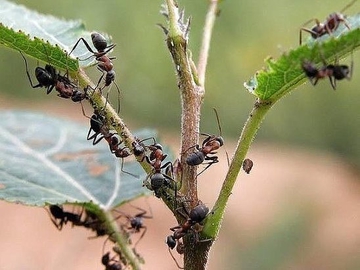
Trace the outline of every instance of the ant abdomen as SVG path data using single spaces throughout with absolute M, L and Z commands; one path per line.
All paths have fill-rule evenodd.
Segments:
M 209 212 L 209 208 L 202 203 L 201 203 L 195 207 L 191 210 L 189 214 L 189 218 L 190 218 L 192 222 L 197 223 L 199 223 L 204 220 L 207 215 Z
M 205 154 L 201 151 L 197 151 L 199 152 L 194 152 L 188 155 L 186 159 L 186 163 L 191 166 L 194 166 L 199 165 L 203 162 L 205 158 Z

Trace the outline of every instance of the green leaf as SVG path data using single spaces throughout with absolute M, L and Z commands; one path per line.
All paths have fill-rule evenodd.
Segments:
M 94 146 L 86 138 L 89 128 L 70 121 L 56 119 L 45 115 L 33 113 L 13 111 L 2 111 L 3 120 L 0 124 L 0 175 L 0 199 L 12 202 L 17 202 L 29 205 L 42 206 L 46 204 L 81 203 L 91 202 L 106 210 L 143 195 L 149 192 L 142 185 L 147 176 L 139 164 L 132 156 L 125 159 L 123 170 L 139 176 L 137 178 L 121 171 L 121 159 L 116 158 L 110 153 L 109 146 L 103 141 Z M 155 136 L 154 131 L 150 130 L 143 130 L 134 134 L 141 139 Z
M 79 61 L 68 56 L 66 52 L 70 52 L 79 38 L 82 37 L 91 45 L 91 33 L 85 30 L 84 24 L 80 21 L 62 20 L 50 15 L 39 14 L 38 12 L 28 9 L 24 6 L 15 4 L 4 0 L 0 0 L 0 44 L 15 50 L 20 51 L 34 58 L 54 66 L 60 69 L 74 72 L 79 69 Z M 95 63 L 94 57 L 89 57 L 93 54 L 81 43 L 71 55 L 71 57 L 76 57 L 80 59 L 90 58 L 84 61 L 80 61 L 80 66 L 85 67 Z M 107 39 L 110 43 L 110 38 L 103 34 Z
M 323 65 L 324 58 L 328 64 L 336 60 L 344 57 L 360 46 L 360 14 L 346 18 L 351 30 L 347 29 L 343 23 L 331 36 L 326 35 L 315 40 L 310 38 L 305 45 L 299 47 L 284 54 L 276 61 L 271 58 L 266 59 L 267 68 L 258 72 L 247 82 L 243 84 L 250 92 L 262 100 L 267 101 L 276 101 L 288 93 L 297 86 L 307 81 L 307 79 L 301 67 L 302 61 L 308 60 L 318 65 Z

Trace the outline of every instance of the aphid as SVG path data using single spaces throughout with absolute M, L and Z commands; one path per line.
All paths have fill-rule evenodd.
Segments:
M 253 161 L 251 159 L 247 158 L 245 159 L 244 160 L 242 166 L 243 170 L 248 174 L 249 174 L 253 166 Z
M 300 28 L 299 39 L 300 46 L 302 43 L 302 32 L 304 31 L 310 33 L 313 39 L 316 39 L 326 34 L 331 34 L 336 31 L 339 26 L 341 22 L 350 30 L 350 26 L 348 24 L 346 20 L 346 16 L 341 13 L 354 4 L 357 0 L 353 0 L 339 12 L 335 12 L 329 15 L 323 23 L 322 23 L 317 19 L 312 19 L 303 24 L 305 25 L 304 26 L 311 22 L 311 21 L 315 21 L 316 25 L 310 29 L 303 27 Z

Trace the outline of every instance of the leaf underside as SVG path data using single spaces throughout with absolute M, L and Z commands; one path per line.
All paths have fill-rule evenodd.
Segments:
M 42 206 L 46 204 L 81 203 L 91 202 L 106 210 L 148 193 L 142 185 L 147 176 L 137 161 L 131 157 L 124 159 L 123 173 L 121 169 L 121 159 L 115 158 L 110 152 L 108 145 L 103 140 L 94 146 L 86 138 L 89 128 L 66 120 L 61 120 L 40 114 L 15 111 L 2 111 L 3 120 L 0 124 L 0 175 L 0 199 L 30 205 Z M 138 138 L 156 137 L 153 130 L 143 130 L 135 133 Z M 137 178 L 124 172 L 130 172 L 138 176 Z
M 247 82 L 243 84 L 250 92 L 259 98 L 264 101 L 276 101 L 288 93 L 297 86 L 305 82 L 307 79 L 301 67 L 303 61 L 308 60 L 319 66 L 324 65 L 324 59 L 327 63 L 331 63 L 342 58 L 351 53 L 360 46 L 360 14 L 351 17 L 347 17 L 347 22 L 350 27 L 350 30 L 342 23 L 337 30 L 330 35 L 325 35 L 315 40 L 311 38 L 303 45 L 282 55 L 277 61 L 269 58 L 265 61 L 267 65 L 266 69 L 259 71 Z
M 95 58 L 90 56 L 92 55 L 82 43 L 80 43 L 70 57 L 66 54 L 71 51 L 74 45 L 81 36 L 92 46 L 91 37 L 91 33 L 85 30 L 84 24 L 80 21 L 68 20 L 63 20 L 50 15 L 45 15 L 29 9 L 24 6 L 12 3 L 4 0 L 0 0 L 0 44 L 12 49 L 22 52 L 34 58 L 43 62 L 48 63 L 57 68 L 71 72 L 75 72 L 79 69 L 79 65 L 85 67 L 95 64 Z M 90 58 L 83 61 L 79 61 L 75 58 L 83 59 Z M 109 36 L 103 34 L 107 39 L 110 42 Z

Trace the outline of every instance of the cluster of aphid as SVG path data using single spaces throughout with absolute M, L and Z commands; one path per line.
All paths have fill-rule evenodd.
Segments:
M 344 65 L 339 65 L 337 58 L 334 64 L 329 64 L 325 62 L 323 55 L 322 58 L 323 66 L 318 68 L 312 61 L 306 60 L 302 62 L 301 66 L 305 74 L 313 85 L 316 85 L 319 79 L 328 78 L 333 89 L 336 90 L 336 81 L 346 79 L 350 80 L 352 75 L 353 65 L 353 61 L 351 61 L 351 67 Z M 316 19 L 314 20 L 316 25 L 310 29 L 303 27 L 300 29 L 300 33 L 299 37 L 301 46 L 302 42 L 302 32 L 304 31 L 310 33 L 313 39 L 316 39 L 325 35 L 326 34 L 330 35 L 337 30 L 341 23 L 343 23 L 347 29 L 351 28 L 346 20 L 346 16 L 341 13 L 348 8 L 356 2 L 356 0 L 353 0 L 344 8 L 340 12 L 336 12 L 329 15 L 323 23 Z M 313 19 L 305 23 L 305 25 L 312 21 Z

